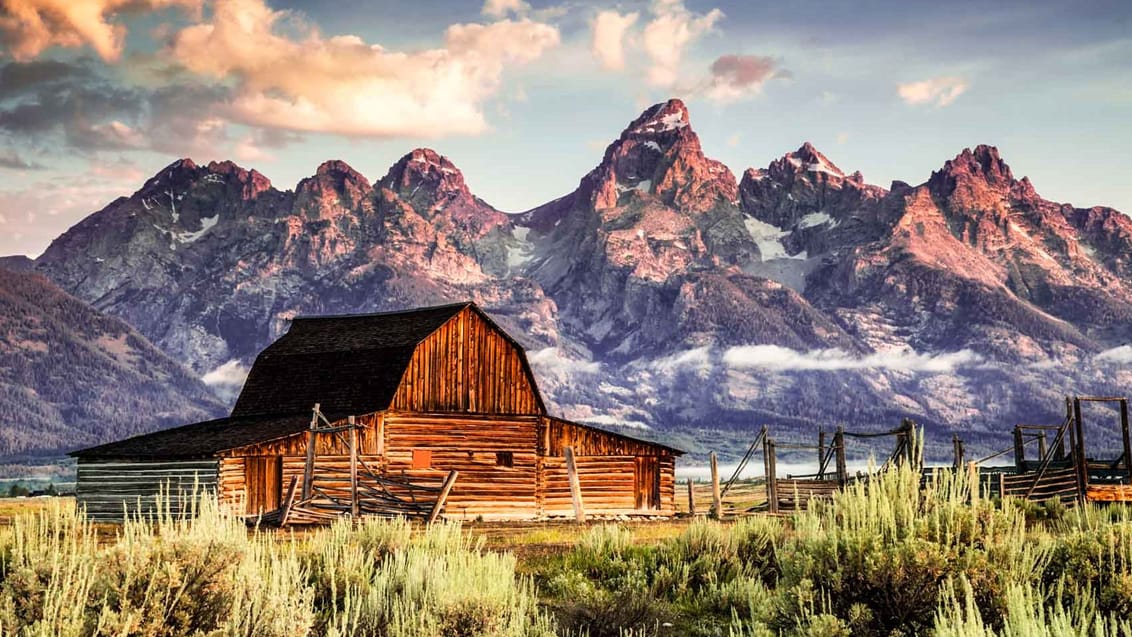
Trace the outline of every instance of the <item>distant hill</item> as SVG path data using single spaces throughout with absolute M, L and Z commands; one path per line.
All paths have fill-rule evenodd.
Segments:
M 208 387 L 124 322 L 99 313 L 39 275 L 0 269 L 0 415 L 0 457 L 59 455 L 65 451 L 106 440 L 215 416 L 225 411 Z

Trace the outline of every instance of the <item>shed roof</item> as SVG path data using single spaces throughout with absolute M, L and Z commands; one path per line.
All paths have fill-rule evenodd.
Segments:
M 308 409 L 305 413 L 259 417 L 231 417 L 196 423 L 136 436 L 127 439 L 73 452 L 69 455 L 80 458 L 185 458 L 210 457 L 222 451 L 282 438 L 309 429 L 312 412 Z

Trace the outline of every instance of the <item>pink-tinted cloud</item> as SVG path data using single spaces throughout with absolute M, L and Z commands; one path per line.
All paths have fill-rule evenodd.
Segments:
M 195 73 L 235 83 L 235 96 L 225 105 L 228 118 L 257 127 L 378 137 L 409 136 L 435 137 L 448 134 L 478 134 L 488 129 L 482 105 L 499 91 L 506 67 L 530 62 L 560 43 L 556 27 L 529 19 L 503 20 L 488 24 L 459 24 L 448 27 L 442 48 L 408 52 L 392 51 L 350 35 L 325 38 L 314 28 L 296 20 L 292 14 L 271 9 L 261 0 L 216 0 L 211 21 L 187 27 L 176 34 L 168 54 Z
M 20 61 L 33 59 L 48 48 L 55 46 L 73 48 L 89 45 L 105 61 L 117 61 L 121 55 L 127 28 L 115 20 L 119 14 L 130 11 L 151 10 L 178 7 L 195 16 L 200 16 L 203 0 L 0 0 L 0 34 L 12 57 Z
M 766 81 L 775 78 L 783 78 L 790 77 L 790 72 L 781 68 L 777 59 L 767 56 L 729 54 L 721 56 L 714 61 L 710 68 L 710 76 L 707 84 L 706 95 L 711 99 L 721 102 L 730 102 L 758 92 Z
M 898 85 L 897 91 L 902 100 L 911 105 L 929 104 L 933 103 L 938 107 L 947 106 L 953 102 L 968 89 L 968 84 L 963 78 L 955 76 L 933 78 L 922 81 L 907 83 Z

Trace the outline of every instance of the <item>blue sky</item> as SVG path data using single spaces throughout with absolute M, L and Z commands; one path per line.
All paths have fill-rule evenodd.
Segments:
M 868 181 L 886 186 L 895 179 L 918 183 L 963 148 L 981 143 L 997 145 L 1017 176 L 1028 175 L 1043 197 L 1132 211 L 1132 2 L 957 2 L 945 3 L 865 2 L 536 1 L 290 2 L 267 0 L 140 0 L 121 11 L 123 0 L 89 0 L 96 12 L 68 15 L 48 0 L 0 0 L 0 254 L 39 254 L 57 234 L 179 157 L 230 159 L 266 174 L 279 188 L 291 188 L 326 159 L 342 159 L 376 181 L 398 157 L 418 146 L 433 147 L 460 166 L 473 192 L 504 211 L 522 211 L 565 193 L 599 160 L 603 149 L 645 106 L 672 96 L 685 99 L 706 152 L 740 173 L 811 141 L 844 170 L 861 170 Z

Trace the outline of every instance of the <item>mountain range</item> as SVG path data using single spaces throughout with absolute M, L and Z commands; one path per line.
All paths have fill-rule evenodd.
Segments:
M 573 192 L 520 214 L 505 214 L 474 195 L 453 163 L 429 148 L 412 150 L 373 183 L 341 161 L 327 161 L 292 190 L 277 190 L 263 174 L 226 162 L 179 160 L 59 236 L 33 264 L 9 259 L 4 267 L 40 273 L 95 314 L 108 315 L 141 333 L 139 338 L 208 382 L 214 392 L 203 397 L 193 383 L 175 385 L 184 401 L 162 403 L 189 421 L 235 395 L 249 362 L 298 315 L 374 311 L 472 299 L 526 345 L 545 394 L 560 414 L 601 425 L 627 427 L 695 450 L 739 444 L 764 423 L 774 424 L 784 438 L 809 438 L 817 427 L 888 428 L 905 415 L 924 423 L 941 443 L 952 430 L 987 448 L 1004 440 L 1015 422 L 1059 422 L 1064 393 L 1120 393 L 1132 378 L 1132 219 L 1108 207 L 1079 208 L 1042 199 L 1027 178 L 1016 179 L 994 146 L 965 149 L 920 184 L 870 185 L 859 172 L 847 173 L 807 142 L 764 168 L 748 168 L 740 177 L 704 154 L 683 102 L 670 100 L 647 109 L 627 126 Z M 2 277 L 28 280 L 9 269 Z

